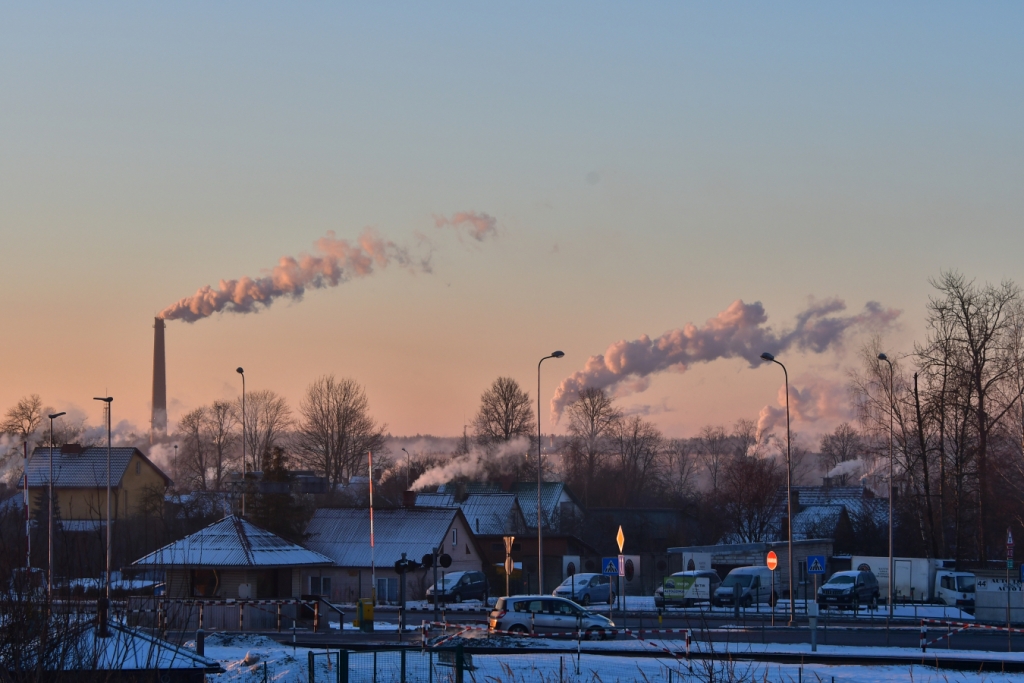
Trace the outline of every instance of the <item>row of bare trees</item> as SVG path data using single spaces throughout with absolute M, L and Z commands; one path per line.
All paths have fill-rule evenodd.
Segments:
M 937 556 L 986 560 L 1001 556 L 1007 527 L 1024 524 L 1024 331 L 1024 298 L 1019 287 L 1008 280 L 997 285 L 977 283 L 956 272 L 946 272 L 932 282 L 936 293 L 930 298 L 927 311 L 928 337 L 910 352 L 899 357 L 876 342 L 865 350 L 862 366 L 850 379 L 868 443 L 877 454 L 887 457 L 891 415 L 893 427 L 896 480 L 906 525 L 913 527 L 918 550 Z M 893 370 L 877 357 L 884 351 L 890 358 Z

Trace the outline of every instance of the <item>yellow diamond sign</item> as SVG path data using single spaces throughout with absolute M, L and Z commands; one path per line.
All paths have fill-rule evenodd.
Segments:
M 623 551 L 624 542 L 625 538 L 620 524 L 616 538 L 618 545 L 620 553 Z

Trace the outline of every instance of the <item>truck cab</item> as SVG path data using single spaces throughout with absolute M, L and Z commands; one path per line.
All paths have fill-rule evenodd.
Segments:
M 935 598 L 937 602 L 963 609 L 973 609 L 975 602 L 975 577 L 974 573 L 940 570 L 935 573 Z

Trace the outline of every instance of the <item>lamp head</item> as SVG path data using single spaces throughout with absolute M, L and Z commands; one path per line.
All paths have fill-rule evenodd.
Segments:
M 57 413 L 48 415 L 49 419 L 55 419 L 61 416 L 67 415 L 66 414 L 66 412 L 59 412 Z
M 112 403 L 113 399 L 112 397 L 94 397 L 94 400 L 102 401 L 109 404 Z
M 767 361 L 775 361 L 775 357 L 771 353 L 765 352 L 761 354 L 760 358 Z
M 243 375 L 244 375 L 244 370 L 242 367 L 238 367 L 236 370 L 237 373 Z
M 563 352 L 559 350 L 555 350 L 551 355 L 551 357 L 556 358 L 561 358 L 565 355 L 564 352 Z
M 884 361 L 888 361 L 888 359 L 885 353 L 879 353 L 877 357 L 878 357 L 879 360 Z
M 400 449 L 408 454 L 406 455 L 409 455 L 409 453 L 406 449 L 406 448 L 405 449 L 404 447 Z

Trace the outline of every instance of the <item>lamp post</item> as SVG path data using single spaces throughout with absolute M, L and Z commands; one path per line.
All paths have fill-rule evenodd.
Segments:
M 549 355 L 542 358 L 538 363 L 538 387 L 537 400 L 538 404 L 537 433 L 538 448 L 537 465 L 538 474 L 537 483 L 537 528 L 538 550 L 538 583 L 539 593 L 543 595 L 543 543 L 542 520 L 542 507 L 541 503 L 542 485 L 541 428 L 541 365 L 547 358 L 562 358 L 565 353 L 556 350 Z
M 246 467 L 246 455 L 245 451 L 246 443 L 246 422 L 245 399 L 245 377 L 243 367 L 237 367 L 236 372 L 241 375 L 242 383 L 242 401 L 241 405 L 242 411 L 242 451 L 243 469 L 242 492 L 242 502 L 241 511 L 243 518 L 245 514 L 245 491 L 246 483 L 245 479 Z
M 894 369 L 892 363 L 887 357 L 885 353 L 879 353 L 878 359 L 887 363 L 890 371 L 889 393 L 890 413 L 889 448 L 889 537 L 888 548 L 889 552 L 888 567 L 888 593 L 887 600 L 889 617 L 893 617 L 893 572 L 894 568 L 893 535 L 893 487 L 894 465 L 893 435 L 894 425 Z
M 48 415 L 50 423 L 49 466 L 48 489 L 48 561 L 47 584 L 47 596 L 48 600 L 52 601 L 52 579 L 54 567 L 54 560 L 53 541 L 54 527 L 53 523 L 54 513 L 53 457 L 53 445 L 54 441 L 53 432 L 53 419 L 66 415 L 66 411 Z M 25 474 L 27 487 L 28 470 L 26 470 Z
M 787 515 L 789 602 L 790 609 L 789 626 L 795 626 L 795 599 L 793 566 L 793 535 L 792 524 L 793 520 L 792 501 L 792 480 L 790 418 L 788 379 L 788 372 L 785 366 L 770 353 L 764 352 L 760 356 L 763 360 L 773 362 L 781 366 L 784 372 L 786 395 L 787 441 L 786 461 L 787 465 Z
M 97 397 L 93 399 L 106 403 L 108 444 L 107 452 L 106 518 L 107 522 L 106 535 L 106 595 L 107 605 L 109 605 L 111 590 L 110 584 L 111 578 L 112 536 L 111 531 L 112 518 L 111 512 L 112 506 L 111 493 L 111 417 L 112 397 Z

